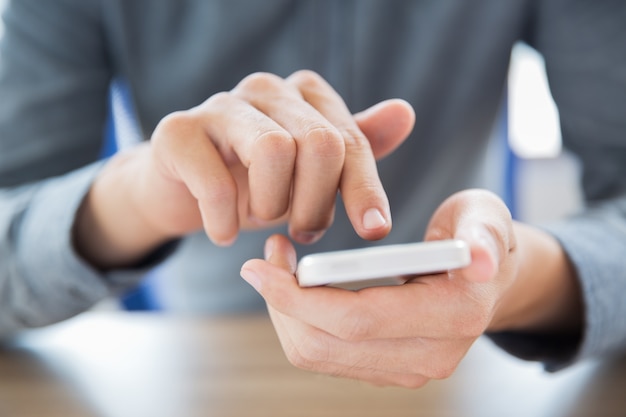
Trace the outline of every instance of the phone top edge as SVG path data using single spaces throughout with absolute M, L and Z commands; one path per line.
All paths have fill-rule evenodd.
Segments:
M 467 242 L 456 239 L 446 239 L 448 240 L 424 241 L 411 243 L 384 245 L 334 251 L 322 252 L 306 255 L 300 259 L 299 264 L 304 264 L 311 263 L 320 259 L 326 260 L 330 260 L 334 258 L 341 258 L 348 255 L 381 255 L 398 253 L 409 254 L 416 250 L 439 250 L 444 248 L 455 249 L 469 253 Z
M 421 242 L 364 248 L 314 254 L 303 257 L 299 263 L 296 275 L 301 286 L 314 286 L 379 279 L 390 276 L 413 275 L 437 273 L 466 266 L 472 261 L 468 245 L 464 242 L 459 240 L 443 240 L 437 241 Z

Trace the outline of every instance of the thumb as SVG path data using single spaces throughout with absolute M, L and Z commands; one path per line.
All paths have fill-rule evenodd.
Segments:
M 516 246 L 515 238 L 511 216 L 507 207 L 497 195 L 485 190 L 464 190 L 453 195 L 444 201 L 434 213 L 427 229 L 425 240 L 448 238 L 464 240 L 469 246 L 472 260 L 471 264 L 463 269 L 463 276 L 468 280 L 474 282 L 488 282 L 498 275 L 502 262 L 506 260 L 508 255 Z
M 264 251 L 265 260 L 276 266 L 277 266 L 295 275 L 297 264 L 297 256 L 294 247 L 286 236 L 278 234 L 274 234 L 266 240 Z
M 368 139 L 369 143 L 377 160 L 389 154 L 397 148 L 408 136 L 412 130 L 415 122 L 415 114 L 411 105 L 406 101 L 399 99 L 390 99 L 379 103 L 361 112 L 354 115 L 356 121 L 359 127 Z
M 469 245 L 471 256 L 471 264 L 463 269 L 463 275 L 467 280 L 475 282 L 487 282 L 494 278 L 498 273 L 500 261 L 500 253 L 495 238 L 489 230 L 482 224 L 474 224 L 467 227 L 461 227 L 457 232 L 455 238 L 465 241 Z
M 276 234 L 267 239 L 265 246 L 265 260 L 257 259 L 252 259 L 245 262 L 242 266 L 240 274 L 248 283 L 260 293 L 263 294 L 268 291 L 265 287 L 268 282 L 269 277 L 277 278 L 281 276 L 286 283 L 290 278 L 295 286 L 296 280 L 294 276 L 297 264 L 297 258 L 295 249 L 286 236 Z M 274 291 L 282 286 L 269 285 L 270 290 L 274 287 Z

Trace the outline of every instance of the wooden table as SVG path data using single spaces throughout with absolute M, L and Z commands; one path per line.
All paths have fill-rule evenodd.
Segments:
M 443 381 L 432 381 L 422 389 L 378 388 L 359 382 L 318 375 L 296 369 L 286 361 L 269 320 L 264 316 L 248 316 L 213 319 L 153 314 L 93 312 L 40 331 L 32 332 L 0 350 L 0 417 L 176 417 L 199 416 L 344 416 L 513 417 L 626 416 L 626 360 L 582 363 L 556 374 L 545 373 L 539 365 L 520 361 L 499 350 L 485 338 L 478 341 L 452 377 Z

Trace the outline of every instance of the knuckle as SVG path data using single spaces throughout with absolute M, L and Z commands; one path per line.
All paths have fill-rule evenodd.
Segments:
M 362 152 L 366 151 L 371 153 L 371 147 L 369 142 L 363 133 L 355 126 L 349 126 L 341 129 L 343 136 L 345 140 L 345 146 L 352 151 L 357 152 Z
M 280 160 L 285 160 L 285 158 L 294 159 L 297 151 L 295 140 L 288 133 L 279 131 L 268 131 L 259 135 L 255 141 L 254 147 L 261 151 L 263 155 L 267 155 Z
M 404 388 L 409 389 L 418 389 L 422 387 L 428 383 L 428 379 L 420 375 L 404 375 L 400 377 L 393 381 L 394 385 Z
M 282 78 L 270 73 L 264 72 L 257 72 L 249 75 L 239 82 L 235 90 L 243 90 L 255 93 L 278 89 L 282 85 L 283 81 Z
M 427 376 L 431 379 L 440 380 L 446 379 L 450 377 L 454 372 L 456 368 L 455 364 L 446 363 L 434 368 L 429 371 Z
M 305 217 L 297 213 L 298 210 L 293 210 L 293 203 L 290 209 L 289 227 L 291 235 L 303 233 L 307 242 L 312 242 L 317 241 L 332 224 L 334 220 L 335 208 L 331 207 L 328 212 L 322 211 L 319 213 L 325 213 L 314 217 L 309 216 Z
M 484 189 L 471 189 L 465 191 L 471 196 L 470 198 L 480 199 L 491 203 L 498 207 L 502 212 L 503 215 L 505 213 L 509 215 L 511 214 L 502 199 L 497 194 L 492 191 Z
M 285 350 L 285 354 L 287 359 L 291 364 L 297 368 L 307 370 L 311 369 L 309 362 L 301 355 L 299 350 L 293 345 L 289 347 L 291 348 Z
M 294 344 L 290 350 L 286 354 L 288 359 L 291 364 L 298 368 L 308 370 L 317 370 L 321 364 L 328 362 L 329 356 L 329 348 L 327 344 L 318 338 L 311 337 L 298 344 Z
M 197 197 L 200 199 L 209 204 L 216 204 L 214 205 L 222 204 L 226 201 L 234 201 L 237 197 L 237 185 L 231 177 L 225 176 L 223 177 L 216 177 L 209 179 L 207 186 L 202 189 L 202 195 Z
M 316 88 L 321 85 L 325 84 L 324 78 L 314 71 L 310 70 L 300 70 L 293 73 L 290 77 L 295 83 L 306 89 L 309 88 Z
M 451 197 L 449 201 L 453 204 L 472 205 L 479 205 L 483 207 L 489 207 L 492 209 L 490 217 L 484 220 L 484 225 L 489 233 L 493 236 L 501 255 L 505 255 L 515 248 L 516 244 L 514 235 L 512 231 L 512 216 L 509 209 L 501 198 L 492 191 L 481 189 L 470 189 L 458 192 Z
M 194 138 L 198 128 L 198 124 L 195 115 L 189 111 L 178 111 L 169 114 L 162 119 L 156 127 L 154 132 L 150 139 L 151 145 L 157 154 L 163 155 L 171 158 L 175 155 L 180 154 L 180 150 L 185 148 L 181 142 L 189 142 L 189 138 Z
M 465 355 L 469 344 L 464 342 L 452 341 L 442 344 L 438 344 L 439 349 L 431 354 L 431 361 L 429 361 L 427 366 L 422 375 L 430 379 L 442 380 L 451 377 L 454 373 L 459 364 Z
M 508 208 L 504 207 L 507 213 L 502 212 L 501 214 L 506 217 L 500 217 L 507 219 L 504 221 L 495 221 L 492 223 L 485 223 L 484 225 L 487 230 L 487 233 L 491 235 L 501 258 L 504 259 L 514 246 L 509 239 L 508 226 L 511 216 Z
M 165 116 L 157 125 L 155 138 L 166 140 L 178 137 L 187 130 L 194 128 L 195 116 L 190 113 L 192 112 L 184 111 L 176 111 Z
M 386 198 L 382 193 L 382 186 L 376 178 L 363 175 L 350 183 L 350 191 L 351 195 L 358 195 L 361 202 L 366 206 L 373 206 Z
M 326 159 L 339 159 L 343 160 L 345 156 L 345 144 L 342 137 L 332 128 L 321 126 L 318 126 L 308 129 L 304 141 L 305 147 L 315 156 Z
M 251 210 L 255 217 L 262 221 L 271 222 L 279 219 L 286 215 L 289 208 L 288 201 L 285 201 L 274 199 L 275 200 L 272 205 L 268 206 L 268 205 L 256 203 L 256 199 L 251 201 Z
M 377 322 L 373 319 L 371 314 L 360 312 L 357 314 L 351 314 L 342 320 L 336 336 L 344 340 L 352 342 L 360 342 L 371 338 L 376 332 L 377 327 Z
M 222 91 L 214 94 L 205 101 L 201 107 L 206 106 L 213 106 L 217 108 L 224 108 L 228 106 L 233 100 L 232 95 L 228 92 Z

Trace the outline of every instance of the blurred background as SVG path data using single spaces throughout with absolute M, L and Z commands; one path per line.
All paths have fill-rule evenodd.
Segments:
M 505 129 L 494 128 L 492 159 L 484 169 L 493 190 L 505 197 L 518 219 L 532 223 L 539 223 L 557 218 L 577 210 L 581 204 L 581 196 L 577 185 L 579 173 L 578 164 L 573 156 L 562 150 L 557 110 L 550 95 L 542 57 L 531 48 L 523 44 L 519 44 L 512 50 Z M 122 130 L 133 128 L 121 117 L 116 128 Z M 503 163 L 510 171 L 511 177 L 507 178 L 503 176 Z M 8 0 L 0 0 L 0 11 L 4 8 Z M 0 20 L 0 38 L 3 32 L 3 26 Z M 131 135 L 116 135 L 122 137 L 135 136 Z
M 558 112 L 549 91 L 543 59 L 535 50 L 523 44 L 517 44 L 512 51 L 508 87 L 508 120 L 506 132 L 506 142 L 514 158 L 513 165 L 514 176 L 513 180 L 515 209 L 518 219 L 532 223 L 540 223 L 564 216 L 578 210 L 582 204 L 582 195 L 578 185 L 580 173 L 579 164 L 574 156 L 562 149 Z
M 523 44 L 517 44 L 512 51 L 507 96 L 501 119 L 494 127 L 490 155 L 484 169 L 487 186 L 504 198 L 516 218 L 529 223 L 538 224 L 558 218 L 578 210 L 582 204 L 582 197 L 578 186 L 579 166 L 576 158 L 562 149 L 558 113 L 549 91 L 542 58 L 535 50 Z M 113 87 L 111 98 L 113 123 L 109 130 L 118 138 L 137 138 L 141 136 L 123 109 L 123 96 Z M 0 0 L 0 12 L 9 1 Z M 3 33 L 2 24 L 0 20 L 0 39 Z M 128 144 L 118 142 L 117 147 L 123 147 Z

